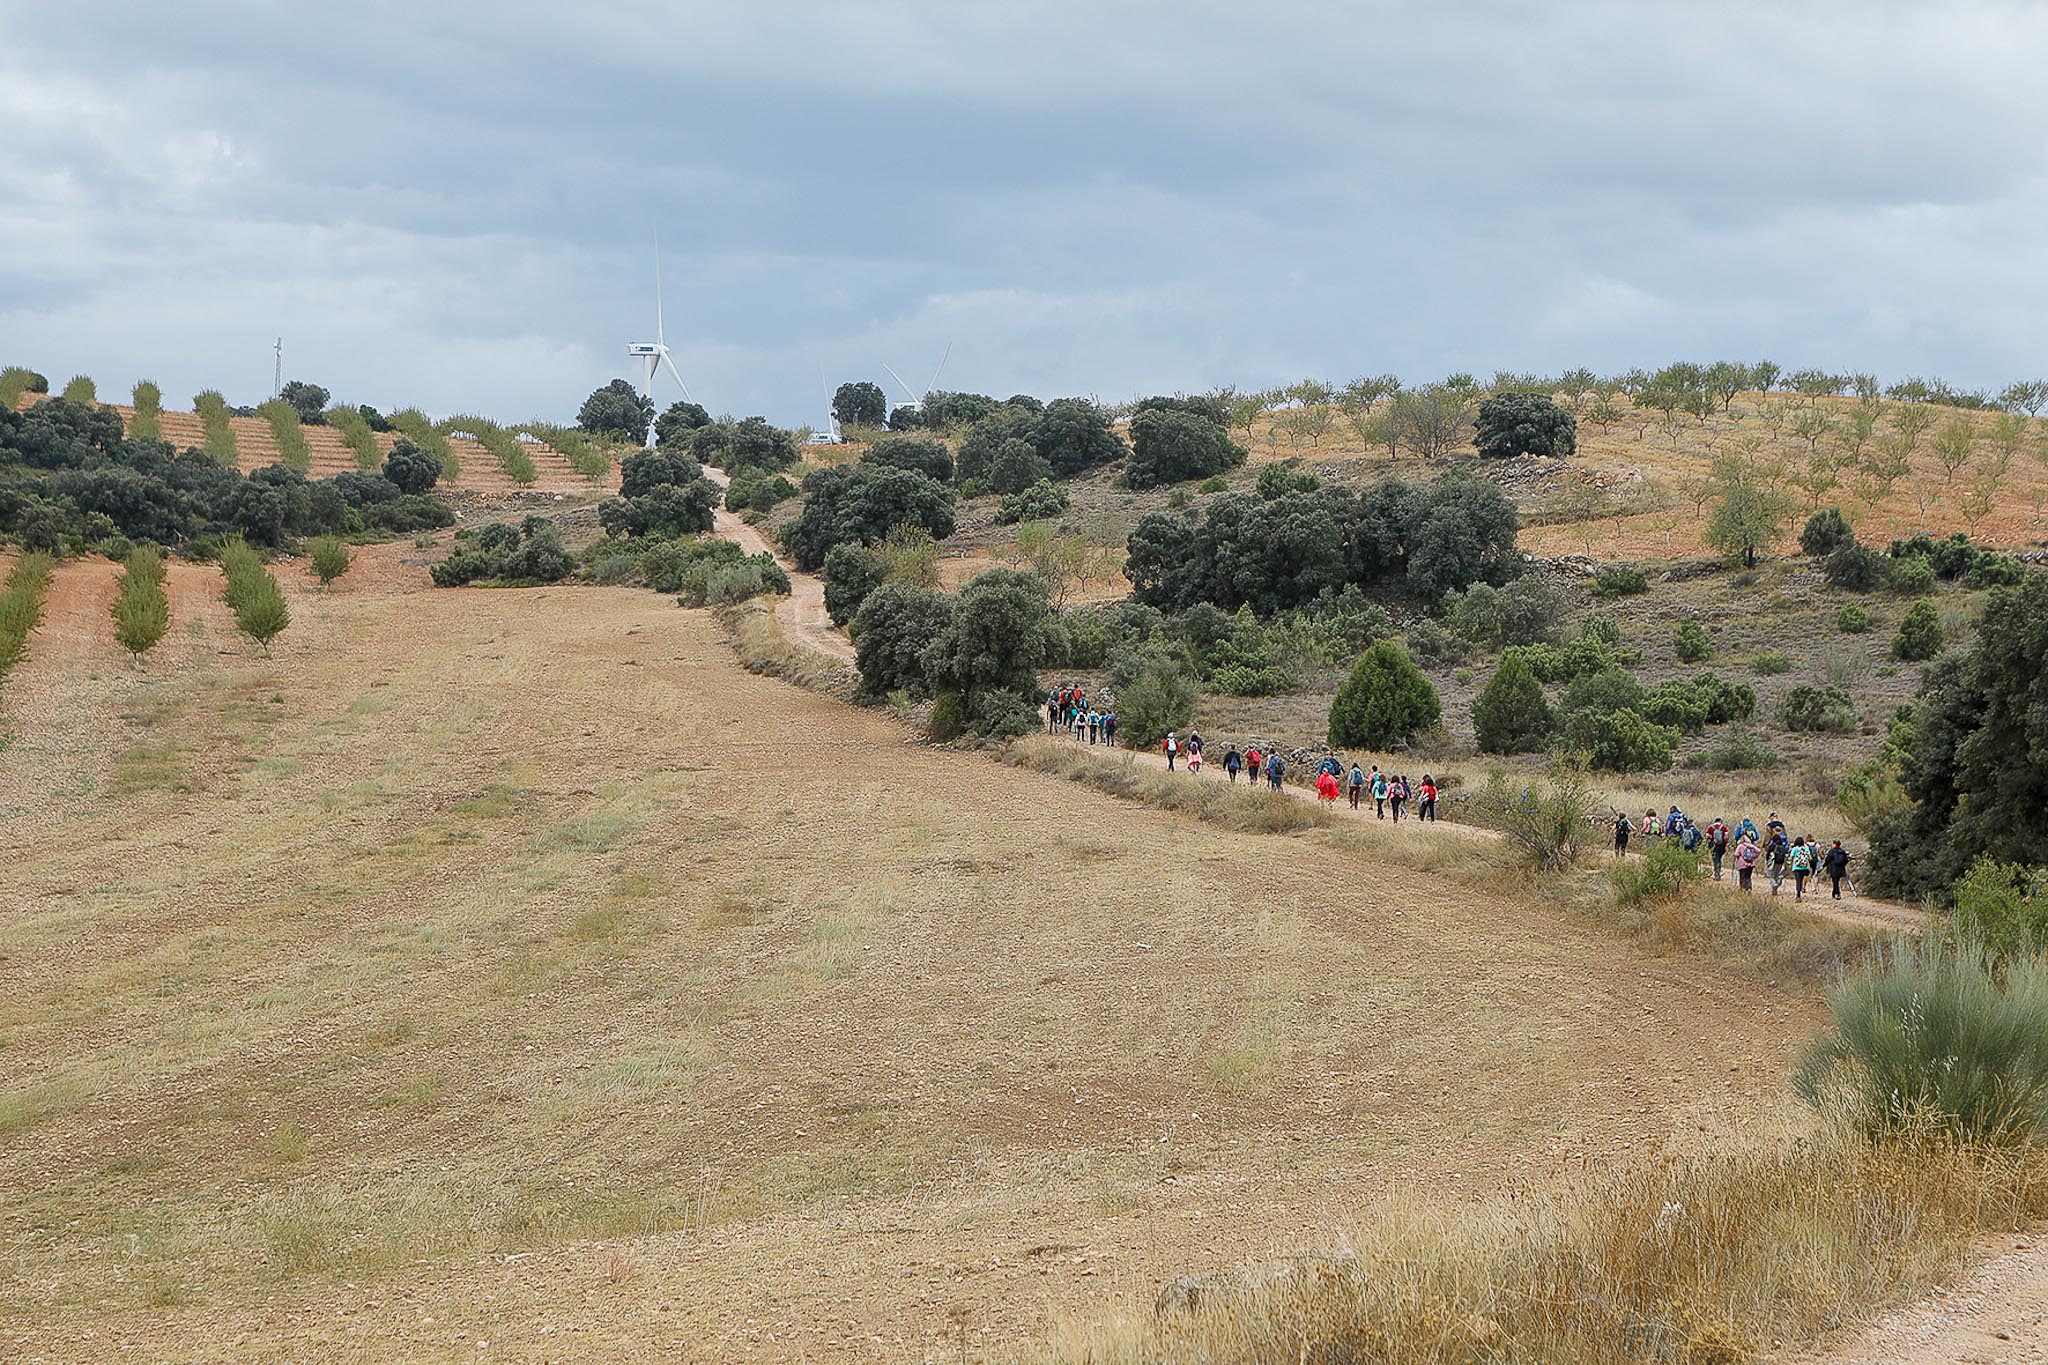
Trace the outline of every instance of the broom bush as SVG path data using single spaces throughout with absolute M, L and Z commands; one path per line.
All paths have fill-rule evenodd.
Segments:
M 130 652 L 138 666 L 144 653 L 158 643 L 168 629 L 169 618 L 168 601 L 162 586 L 166 572 L 162 556 L 154 546 L 136 547 L 127 558 L 115 600 L 110 609 L 117 641 Z
M 459 477 L 461 466 L 460 458 L 449 439 L 418 409 L 404 409 L 391 414 L 388 420 L 394 429 L 433 453 L 441 461 L 444 479 L 452 482 Z
M 366 472 L 375 472 L 382 464 L 383 452 L 368 422 L 359 409 L 338 405 L 327 410 L 325 415 L 330 426 L 337 431 L 353 453 L 358 468 Z
M 289 625 L 289 609 L 277 584 L 257 553 L 242 540 L 236 539 L 223 544 L 220 560 L 225 581 L 223 598 L 235 616 L 238 629 L 256 641 L 267 653 L 272 640 Z
M 50 554 L 37 552 L 24 554 L 18 559 L 0 588 L 0 680 L 25 655 L 27 637 L 40 621 L 42 605 L 49 581 L 53 562 Z
M 310 542 L 311 566 L 324 588 L 347 571 L 351 563 L 351 557 L 347 546 L 335 535 L 323 535 Z
M 301 419 L 296 409 L 281 399 L 273 399 L 259 406 L 257 411 L 270 425 L 277 448 L 279 463 L 303 475 L 310 472 L 311 461 L 310 448 L 302 428 Z
M 537 477 L 537 472 L 529 454 L 515 435 L 490 419 L 471 414 L 452 416 L 441 424 L 441 431 L 447 435 L 466 433 L 495 457 L 508 476 L 517 484 L 531 484 Z
M 68 381 L 62 391 L 62 397 L 70 401 L 90 405 L 97 404 L 96 385 L 90 377 L 78 374 Z
M 162 440 L 160 421 L 161 390 L 155 383 L 145 380 L 136 382 L 132 392 L 132 412 L 127 429 L 128 436 L 137 439 Z
M 217 462 L 233 467 L 238 465 L 238 444 L 224 396 L 218 390 L 205 390 L 194 397 L 195 410 L 203 423 L 203 452 Z

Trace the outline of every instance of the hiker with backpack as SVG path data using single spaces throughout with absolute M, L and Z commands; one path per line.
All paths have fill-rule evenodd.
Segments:
M 1385 819 L 1386 809 L 1386 802 L 1391 789 L 1391 785 L 1387 775 L 1375 767 L 1371 779 L 1371 793 L 1376 805 L 1376 818 Z
M 1319 802 L 1333 803 L 1337 800 L 1339 789 L 1338 777 L 1326 768 L 1318 770 L 1316 781 L 1317 798 Z
M 1735 862 L 1739 888 L 1747 893 L 1753 890 L 1753 871 L 1761 855 L 1761 850 L 1752 835 L 1744 835 L 1737 844 L 1735 851 Z
M 1851 858 L 1839 840 L 1835 840 L 1822 859 L 1821 866 L 1830 879 L 1832 899 L 1841 900 L 1841 887 Z
M 1242 769 L 1244 760 L 1236 746 L 1232 744 L 1227 749 L 1223 761 L 1224 770 L 1229 781 L 1235 784 Z
M 1613 847 L 1614 857 L 1618 860 L 1626 856 L 1632 826 L 1628 815 L 1618 810 L 1614 814 L 1613 831 Z
M 1167 768 L 1170 772 L 1174 770 L 1176 760 L 1180 752 L 1180 746 L 1177 737 L 1173 732 L 1169 731 L 1162 742 L 1162 748 L 1165 755 Z
M 1699 849 L 1703 841 L 1703 836 L 1699 827 L 1687 821 L 1679 833 L 1680 846 L 1687 852 L 1693 852 Z
M 1277 792 L 1281 791 L 1285 772 L 1285 763 L 1277 752 L 1268 755 L 1265 762 L 1265 769 L 1271 790 Z
M 1777 896 L 1790 865 L 1790 847 L 1783 830 L 1783 825 L 1773 820 L 1771 827 L 1775 829 L 1768 837 L 1763 854 L 1772 895 Z
M 1804 836 L 1800 836 L 1795 842 L 1790 852 L 1789 861 L 1795 887 L 1795 902 L 1802 901 L 1807 878 L 1814 872 L 1814 851 Z
M 1708 827 L 1706 833 L 1708 849 L 1712 860 L 1714 880 L 1721 880 L 1723 875 L 1723 858 L 1729 846 L 1730 831 L 1722 817 L 1716 816 L 1714 820 Z
M 1401 819 L 1404 805 L 1408 798 L 1410 787 L 1404 775 L 1397 775 L 1389 785 L 1389 800 L 1394 822 L 1398 824 Z
M 1435 824 L 1438 793 L 1438 788 L 1431 774 L 1425 773 L 1420 788 L 1420 799 L 1416 813 L 1417 820 Z
M 1366 783 L 1366 777 L 1361 767 L 1354 761 L 1349 771 L 1347 782 L 1350 808 L 1355 812 L 1359 807 L 1360 799 Z

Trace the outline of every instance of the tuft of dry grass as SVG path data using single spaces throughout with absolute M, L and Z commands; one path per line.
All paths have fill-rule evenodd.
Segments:
M 752 599 L 719 610 L 719 614 L 743 665 L 751 673 L 774 677 L 807 689 L 842 696 L 851 696 L 858 678 L 845 663 L 790 642 L 775 615 L 771 599 Z
M 1256 1276 L 1219 1276 L 1195 1308 L 1144 1318 L 1061 1325 L 1048 1342 L 1053 1360 L 1090 1362 L 1308 1360 L 1331 1362 L 1406 1360 L 1737 1361 L 1799 1345 L 1942 1280 L 1961 1264 L 1972 1239 L 1993 1230 L 2014 1231 L 2048 1214 L 2048 1155 L 1920 1143 L 1872 1147 L 1832 1126 L 1825 1131 L 1750 1140 L 1724 1150 L 1660 1154 L 1550 1192 L 1451 1208 L 1396 1204 L 1350 1238 L 1350 1258 L 1327 1258 L 1261 1284 Z

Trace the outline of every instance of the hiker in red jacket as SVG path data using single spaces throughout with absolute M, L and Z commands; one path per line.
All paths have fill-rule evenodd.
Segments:
M 1339 782 L 1334 774 L 1324 771 L 1317 776 L 1316 786 L 1319 801 L 1334 803 L 1339 797 Z

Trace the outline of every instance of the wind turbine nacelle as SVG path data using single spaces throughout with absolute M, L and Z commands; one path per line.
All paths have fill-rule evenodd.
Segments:
M 826 446 L 840 444 L 840 438 L 834 434 L 823 432 L 814 432 L 806 439 L 806 444 L 812 446 Z
M 633 343 L 628 345 L 627 352 L 629 356 L 641 358 L 659 358 L 666 349 L 658 343 Z

